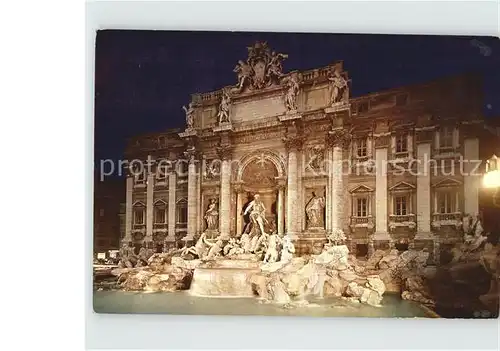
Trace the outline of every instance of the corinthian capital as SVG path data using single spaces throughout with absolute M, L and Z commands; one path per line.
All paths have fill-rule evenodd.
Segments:
M 300 136 L 289 136 L 282 139 L 284 143 L 287 150 L 288 151 L 293 150 L 297 150 L 297 151 L 301 150 L 304 142 L 304 137 Z
M 225 145 L 220 145 L 216 147 L 217 154 L 220 159 L 223 160 L 228 160 L 231 158 L 232 154 L 232 146 L 228 144 L 223 144 Z
M 343 129 L 338 129 L 330 131 L 329 132 L 326 137 L 326 144 L 331 147 L 335 147 L 346 148 L 348 145 L 351 139 L 351 135 L 350 131 L 347 130 L 342 128 Z

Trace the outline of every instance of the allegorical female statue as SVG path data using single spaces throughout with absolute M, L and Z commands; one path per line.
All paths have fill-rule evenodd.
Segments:
M 306 206 L 307 222 L 309 228 L 319 227 L 323 228 L 324 225 L 323 220 L 323 210 L 325 206 L 325 202 L 323 197 L 317 196 L 314 191 L 312 194 L 314 196 L 310 200 Z
M 194 106 L 193 102 L 190 102 L 187 109 L 186 106 L 184 106 L 182 107 L 185 112 L 186 116 L 186 122 L 187 128 L 188 130 L 193 128 L 194 122 Z
M 245 217 L 250 211 L 250 219 L 253 226 L 257 226 L 260 230 L 261 234 L 265 234 L 264 225 L 267 221 L 265 217 L 265 207 L 263 203 L 260 198 L 260 194 L 255 194 L 253 199 L 250 203 L 245 210 L 243 214 Z
M 230 105 L 231 101 L 229 93 L 225 88 L 223 91 L 221 102 L 219 106 L 218 119 L 219 123 L 221 124 L 230 122 L 229 113 Z
M 289 111 L 296 111 L 297 109 L 297 104 L 296 102 L 299 91 L 299 86 L 297 76 L 296 78 L 295 74 L 284 79 L 283 83 L 284 83 L 286 88 L 285 97 L 285 106 L 288 112 Z
M 340 70 L 336 69 L 333 71 L 333 75 L 329 76 L 328 79 L 331 83 L 331 99 L 330 104 L 334 104 L 338 102 L 346 100 L 347 82 L 341 74 L 340 75 Z
M 206 221 L 208 230 L 213 230 L 217 229 L 218 223 L 218 213 L 216 201 L 215 199 L 211 199 L 204 217 Z

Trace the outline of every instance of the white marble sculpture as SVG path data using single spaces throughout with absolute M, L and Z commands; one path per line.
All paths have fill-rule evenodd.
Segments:
M 225 124 L 230 123 L 230 117 L 229 113 L 231 101 L 231 98 L 228 91 L 225 88 L 223 91 L 218 113 L 217 117 L 219 122 L 219 124 Z
M 292 259 L 295 252 L 295 247 L 291 239 L 288 235 L 285 235 L 282 240 L 282 248 L 281 253 L 280 262 L 288 262 Z
M 195 113 L 194 107 L 194 103 L 192 102 L 190 102 L 187 109 L 186 106 L 184 106 L 182 107 L 185 112 L 186 116 L 186 129 L 189 130 L 193 129 L 194 123 L 194 111 Z

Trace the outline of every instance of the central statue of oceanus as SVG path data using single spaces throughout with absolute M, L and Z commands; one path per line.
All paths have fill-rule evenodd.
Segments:
M 260 228 L 261 234 L 265 234 L 264 225 L 267 221 L 265 217 L 265 207 L 261 199 L 259 194 L 255 194 L 253 199 L 250 203 L 245 210 L 243 214 L 244 216 L 250 213 L 250 220 L 253 226 Z

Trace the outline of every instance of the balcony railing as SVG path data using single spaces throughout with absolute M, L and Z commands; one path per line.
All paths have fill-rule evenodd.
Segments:
M 408 214 L 406 215 L 390 215 L 390 221 L 397 223 L 414 222 L 416 216 L 413 214 Z
M 350 226 L 356 228 L 373 228 L 374 226 L 373 216 L 362 216 L 364 217 L 358 216 L 351 216 L 350 221 Z
M 167 229 L 168 226 L 167 223 L 157 223 L 153 224 L 153 230 L 160 229 Z
M 144 224 L 133 224 L 133 228 L 131 228 L 135 231 L 145 230 L 146 225 Z
M 432 226 L 436 229 L 438 229 L 444 226 L 454 227 L 458 230 L 462 225 L 462 218 L 463 214 L 460 212 L 455 212 L 453 213 L 437 213 L 433 214 Z

